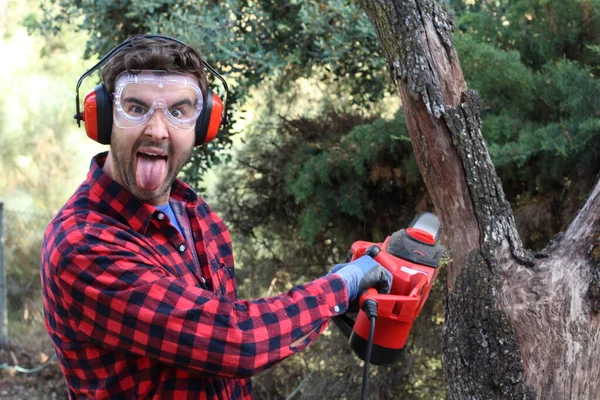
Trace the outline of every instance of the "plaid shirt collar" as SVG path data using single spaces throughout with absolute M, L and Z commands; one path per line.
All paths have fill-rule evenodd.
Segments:
M 90 191 L 99 198 L 102 211 L 108 215 L 117 219 L 122 220 L 126 223 L 133 229 L 141 234 L 145 234 L 153 214 L 157 210 L 154 206 L 141 201 L 134 197 L 131 193 L 105 173 L 102 169 L 107 158 L 108 152 L 102 152 L 93 157 L 87 179 L 87 182 L 90 186 Z M 198 204 L 198 196 L 190 186 L 177 178 L 173 183 L 171 190 L 170 197 L 176 200 L 194 204 Z

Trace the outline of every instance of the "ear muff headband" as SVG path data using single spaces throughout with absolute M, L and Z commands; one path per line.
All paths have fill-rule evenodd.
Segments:
M 112 127 L 112 102 L 110 96 L 103 84 L 98 85 L 89 93 L 85 96 L 83 114 L 80 109 L 79 89 L 84 79 L 106 64 L 114 55 L 123 49 L 131 46 L 136 39 L 141 38 L 155 39 L 159 38 L 169 40 L 187 47 L 190 47 L 181 41 L 171 37 L 159 35 L 138 35 L 127 39 L 111 50 L 79 78 L 76 87 L 76 113 L 74 117 L 79 127 L 84 120 L 86 133 L 90 138 L 103 144 L 109 144 Z M 207 97 L 195 127 L 195 146 L 207 143 L 215 138 L 220 127 L 229 123 L 227 116 L 227 103 L 223 104 L 219 97 L 207 88 Z M 229 96 L 228 86 L 224 78 L 211 67 L 206 61 L 202 60 L 203 66 L 214 76 L 222 82 L 226 93 L 226 100 Z

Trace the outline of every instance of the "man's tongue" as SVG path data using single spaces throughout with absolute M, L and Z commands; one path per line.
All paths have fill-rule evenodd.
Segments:
M 139 153 L 137 158 L 136 179 L 137 186 L 142 190 L 151 191 L 157 190 L 166 178 L 166 166 L 167 162 L 165 158 L 144 155 Z

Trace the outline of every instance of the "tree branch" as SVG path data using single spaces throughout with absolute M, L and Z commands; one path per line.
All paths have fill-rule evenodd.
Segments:
M 568 243 L 568 248 L 574 251 L 588 251 L 590 244 L 590 237 L 595 230 L 600 218 L 600 179 L 599 179 L 584 205 L 567 229 L 561 241 L 563 243 Z

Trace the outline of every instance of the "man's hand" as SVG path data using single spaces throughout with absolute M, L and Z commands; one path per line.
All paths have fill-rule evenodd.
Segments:
M 336 273 L 345 281 L 350 302 L 354 300 L 361 294 L 369 288 L 373 288 L 377 289 L 379 293 L 389 293 L 391 288 L 392 278 L 391 273 L 384 268 L 369 256 L 362 256 L 354 261 L 346 264 L 339 264 L 333 267 L 329 274 Z

